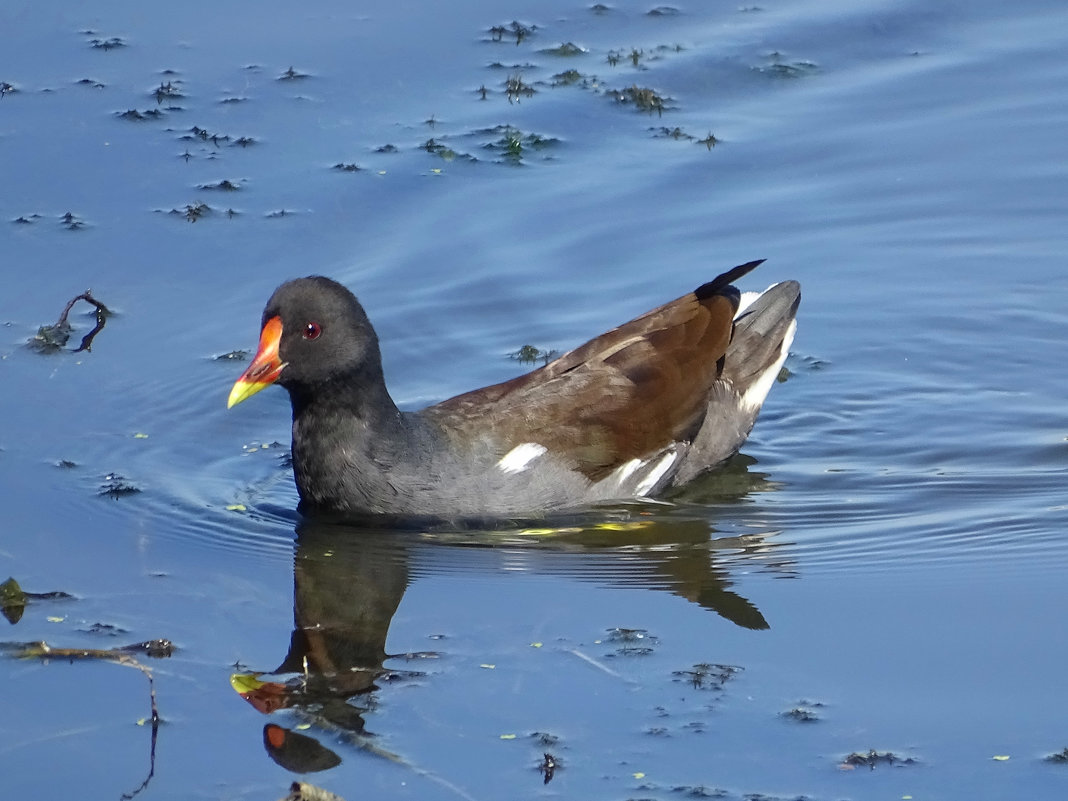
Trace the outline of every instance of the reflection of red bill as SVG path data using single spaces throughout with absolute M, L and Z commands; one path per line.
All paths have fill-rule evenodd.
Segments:
M 232 674 L 230 680 L 232 688 L 261 713 L 270 714 L 279 709 L 290 707 L 290 690 L 285 684 L 277 682 L 262 682 L 253 674 Z

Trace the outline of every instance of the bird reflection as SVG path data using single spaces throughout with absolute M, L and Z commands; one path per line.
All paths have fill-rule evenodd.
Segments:
M 265 715 L 286 708 L 336 739 L 399 761 L 398 757 L 382 750 L 365 728 L 365 715 L 374 705 L 374 693 L 383 684 L 421 673 L 384 667 L 387 660 L 407 656 L 405 666 L 415 668 L 434 653 L 387 654 L 386 643 L 390 625 L 409 584 L 421 576 L 461 570 L 487 574 L 505 570 L 557 575 L 602 586 L 652 589 L 676 594 L 739 626 L 757 631 L 770 626 L 755 604 L 731 589 L 730 566 L 750 557 L 759 558 L 761 568 L 790 572 L 789 562 L 773 560 L 776 543 L 765 534 L 719 539 L 709 518 L 709 503 L 732 500 L 756 489 L 771 489 L 759 473 L 748 473 L 743 462 L 712 483 L 700 483 L 690 491 L 700 494 L 700 506 L 678 497 L 675 506 L 640 504 L 598 510 L 595 517 L 589 514 L 505 529 L 460 528 L 407 530 L 310 519 L 298 523 L 294 570 L 294 625 L 287 654 L 269 681 L 256 674 L 233 677 L 234 688 Z M 292 771 L 304 773 L 335 767 L 342 758 L 314 738 L 271 723 L 263 729 L 264 746 L 275 762 Z

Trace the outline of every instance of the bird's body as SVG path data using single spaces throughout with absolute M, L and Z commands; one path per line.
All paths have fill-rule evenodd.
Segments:
M 416 412 L 400 412 L 386 390 L 376 335 L 359 302 L 344 286 L 322 277 L 298 279 L 279 286 L 264 311 L 260 351 L 231 394 L 231 405 L 276 380 L 290 392 L 293 409 L 293 468 L 304 511 L 324 511 L 346 515 L 473 517 L 539 514 L 609 500 L 654 496 L 690 480 L 731 456 L 743 443 L 786 356 L 794 331 L 801 288 L 793 281 L 776 284 L 744 306 L 732 282 L 760 264 L 753 261 L 588 342 L 543 367 L 503 383 L 466 393 Z

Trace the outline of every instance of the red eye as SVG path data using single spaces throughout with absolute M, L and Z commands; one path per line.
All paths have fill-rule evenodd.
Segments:
M 303 333 L 303 338 L 307 340 L 315 340 L 321 335 L 322 331 L 321 327 L 319 324 L 312 322 L 308 322 Z

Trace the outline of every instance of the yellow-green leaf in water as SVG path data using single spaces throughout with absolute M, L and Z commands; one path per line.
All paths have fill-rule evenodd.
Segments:
M 517 735 L 513 733 L 514 734 L 504 734 L 500 735 L 500 739 L 505 740 L 513 740 L 517 738 Z
M 147 439 L 149 435 L 146 433 L 138 432 L 133 435 L 133 437 L 139 439 Z
M 612 522 L 598 523 L 593 527 L 599 530 L 612 531 L 630 531 L 645 528 L 652 524 L 648 521 L 632 521 L 628 522 Z
M 243 504 L 232 504 L 225 507 L 229 511 L 233 511 L 242 512 L 247 511 L 247 507 Z
M 643 772 L 634 772 L 633 777 L 636 779 L 640 779 L 644 778 L 646 774 Z
M 485 664 L 485 663 L 480 665 L 480 668 L 487 669 L 495 669 L 495 664 Z
M 49 616 L 45 619 L 49 622 L 54 623 L 60 623 L 64 621 L 66 617 L 54 616 Z
M 543 644 L 542 642 L 535 642 L 531 643 L 531 646 L 535 648 L 540 648 L 544 645 Z
M 1008 755 L 995 755 L 991 758 L 996 761 L 1008 761 L 1011 757 Z

